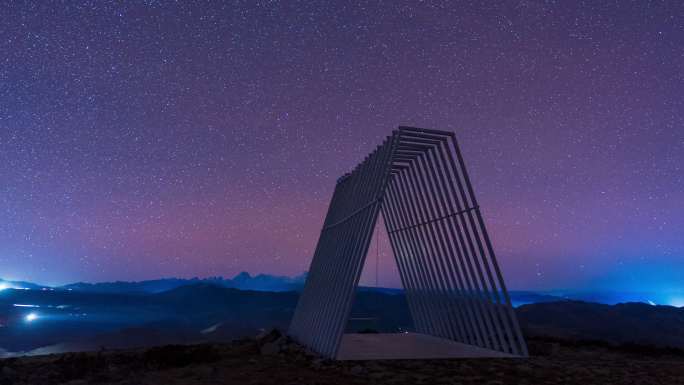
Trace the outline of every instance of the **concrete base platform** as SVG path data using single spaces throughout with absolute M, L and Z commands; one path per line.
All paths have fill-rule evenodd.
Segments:
M 337 360 L 364 360 L 399 359 L 433 359 L 456 358 L 513 358 L 517 356 L 461 343 L 428 335 L 413 333 L 398 333 L 396 334 L 345 334 L 342 339 L 340 348 L 337 356 Z

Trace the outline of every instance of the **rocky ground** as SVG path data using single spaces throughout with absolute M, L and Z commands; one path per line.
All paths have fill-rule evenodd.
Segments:
M 253 339 L 237 341 L 230 344 L 179 346 L 166 346 L 139 350 L 78 353 L 6 359 L 0 361 L 0 385 L 19 384 L 68 384 L 72 385 L 93 384 L 191 384 L 276 384 L 280 385 L 313 384 L 490 384 L 684 384 L 684 351 L 655 349 L 641 346 L 610 346 L 598 343 L 584 343 L 542 340 L 528 340 L 532 356 L 527 359 L 471 359 L 416 361 L 338 362 L 323 360 L 309 353 L 276 332 L 270 332 Z

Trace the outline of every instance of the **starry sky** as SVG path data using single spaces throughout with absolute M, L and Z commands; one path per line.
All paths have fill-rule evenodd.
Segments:
M 459 139 L 507 282 L 512 289 L 607 288 L 626 290 L 684 290 L 684 4 L 678 1 L 538 1 L 436 2 L 256 1 L 15 2 L 0 9 L 0 277 L 58 284 L 73 281 L 135 280 L 173 276 L 231 276 L 240 272 L 298 275 L 308 267 L 336 178 L 353 167 L 399 124 L 455 131 Z M 375 283 L 375 257 L 379 255 L 379 285 L 399 286 L 385 234 L 373 241 L 363 283 Z

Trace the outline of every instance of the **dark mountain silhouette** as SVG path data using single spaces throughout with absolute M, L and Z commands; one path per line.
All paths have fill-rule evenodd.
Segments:
M 521 306 L 517 310 L 522 325 L 527 335 L 556 337 L 577 340 L 599 340 L 617 343 L 633 343 L 684 348 L 684 309 L 670 306 L 654 306 L 641 303 L 628 303 L 609 305 L 577 301 L 543 303 Z
M 518 306 L 529 304 L 547 302 L 555 302 L 562 301 L 566 300 L 566 298 L 545 293 L 539 293 L 531 291 L 510 291 L 509 293 L 513 306 L 517 307 Z
M 231 279 L 221 277 L 197 278 L 186 279 L 178 278 L 170 278 L 133 282 L 123 281 L 96 283 L 86 283 L 80 282 L 66 285 L 59 287 L 61 289 L 103 293 L 158 293 L 174 289 L 183 286 L 197 284 L 212 284 L 218 286 L 248 290 L 273 291 L 271 292 L 281 291 L 298 290 L 302 287 L 306 277 L 305 273 L 297 277 L 277 276 L 265 274 L 261 274 L 253 276 L 246 272 L 241 272 Z
M 223 341 L 254 335 L 260 330 L 274 327 L 286 330 L 298 299 L 298 291 L 271 292 L 230 288 L 200 280 L 196 282 L 161 292 L 149 293 L 138 290 L 118 293 L 81 290 L 27 290 L 5 289 L 0 296 L 0 351 L 25 352 L 41 348 L 40 352 L 57 352 L 67 350 L 96 350 L 103 346 L 111 348 L 123 348 L 161 344 Z M 633 303 L 610 305 L 564 300 L 526 305 L 517 308 L 521 324 L 527 336 L 542 336 L 575 340 L 599 340 L 614 343 L 636 343 L 684 348 L 684 308 Z M 381 289 L 360 288 L 356 297 L 347 330 L 358 331 L 369 329 L 385 332 L 411 331 L 413 327 L 405 297 L 401 291 Z M 527 292 L 518 299 L 548 301 L 554 298 Z M 37 316 L 32 320 L 26 319 L 29 314 Z
M 201 279 L 196 278 L 190 279 L 167 278 L 165 279 L 151 280 L 134 282 L 122 281 L 94 283 L 90 283 L 80 282 L 66 285 L 59 287 L 59 289 L 72 290 L 83 292 L 104 293 L 155 293 L 173 289 L 177 287 L 200 282 L 213 282 L 220 285 L 221 279 Z
M 234 277 L 229 284 L 224 284 L 224 286 L 247 290 L 277 291 L 300 290 L 306 279 L 306 273 L 295 277 L 281 276 L 276 276 L 265 274 L 260 274 L 253 276 L 246 272 L 242 272 Z
M 48 288 L 45 286 L 39 285 L 34 283 L 22 281 L 15 281 L 5 280 L 0 277 L 0 289 L 16 288 L 33 289 L 37 289 Z
M 87 293 L 118 294 L 150 294 L 159 293 L 185 286 L 199 284 L 208 284 L 223 287 L 247 290 L 277 292 L 284 291 L 300 291 L 306 279 L 306 273 L 294 277 L 260 274 L 253 276 L 246 272 L 241 272 L 231 279 L 220 277 L 182 279 L 183 278 L 169 278 L 130 282 L 132 281 L 123 281 L 92 283 L 79 282 L 52 288 L 34 283 L 24 282 L 12 282 L 0 280 L 0 284 L 7 282 L 6 287 L 17 287 L 33 289 L 49 289 L 75 291 Z M 510 293 L 514 306 L 532 303 L 558 301 L 568 298 L 549 294 L 530 291 L 511 291 Z M 393 288 L 359 286 L 359 291 L 370 291 L 388 294 L 402 294 L 404 290 Z

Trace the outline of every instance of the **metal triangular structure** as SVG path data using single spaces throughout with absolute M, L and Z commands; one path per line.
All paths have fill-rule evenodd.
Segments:
M 378 216 L 382 214 L 414 323 L 417 332 L 518 356 L 527 356 L 527 348 L 521 332 L 457 143 L 453 132 L 406 127 L 399 127 L 352 171 L 338 179 L 303 290 L 290 325 L 289 335 L 325 357 L 336 358 Z

